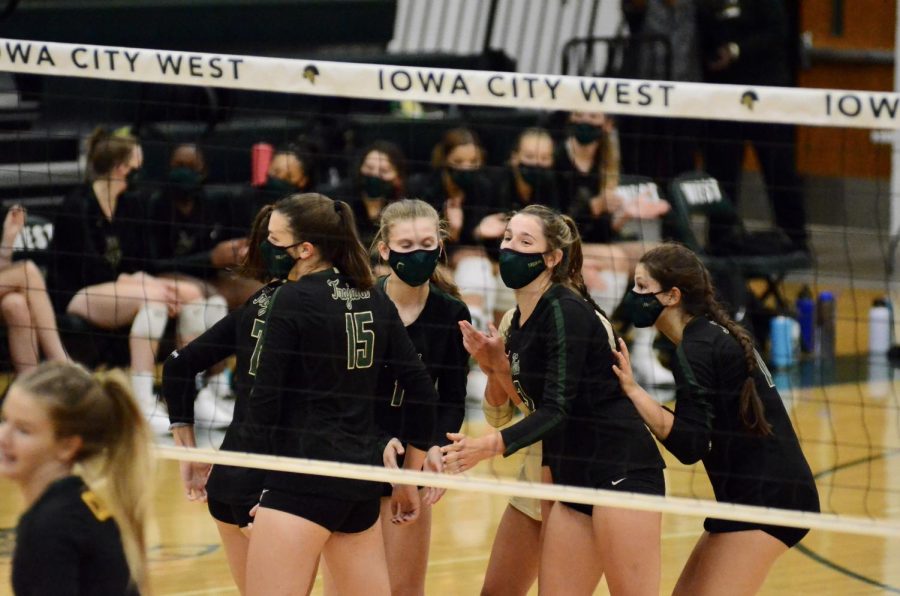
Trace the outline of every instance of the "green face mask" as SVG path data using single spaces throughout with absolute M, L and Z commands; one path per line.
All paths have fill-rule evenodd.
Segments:
M 450 178 L 457 187 L 465 193 L 469 192 L 473 189 L 479 170 L 477 169 L 463 169 L 448 167 L 446 170 Z
M 546 268 L 543 253 L 525 253 L 509 249 L 500 249 L 499 266 L 501 278 L 505 285 L 511 289 L 520 289 L 535 280 Z
M 405 252 L 390 251 L 388 261 L 391 268 L 398 277 L 405 283 L 414 287 L 420 286 L 427 282 L 435 270 L 440 254 L 440 247 L 430 250 L 422 249 Z
M 296 261 L 286 250 L 302 243 L 300 242 L 285 247 L 273 245 L 268 239 L 264 239 L 259 246 L 260 252 L 267 271 L 272 277 L 280 279 L 286 279 Z
M 271 176 L 267 176 L 266 182 L 263 188 L 266 192 L 274 195 L 285 196 L 299 192 L 299 190 L 296 186 L 285 180 Z
M 598 140 L 601 136 L 601 130 L 595 126 L 587 123 L 578 123 L 571 125 L 570 135 L 581 145 L 588 145 Z
M 393 198 L 394 192 L 394 187 L 392 183 L 376 176 L 362 175 L 362 190 L 369 198 L 384 198 L 389 199 Z
M 653 293 L 638 293 L 631 289 L 626 295 L 623 300 L 623 305 L 624 311 L 630 318 L 633 325 L 638 328 L 652 327 L 662 312 L 666 307 L 656 297 L 657 295 L 665 292 L 665 290 Z

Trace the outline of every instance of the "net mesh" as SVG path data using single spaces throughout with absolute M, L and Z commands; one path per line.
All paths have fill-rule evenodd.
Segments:
M 404 160 L 393 164 L 401 194 L 427 197 L 446 218 L 464 217 L 455 234 L 472 234 L 470 223 L 514 207 L 496 186 L 486 190 L 481 202 L 461 208 L 447 195 L 447 155 L 435 150 L 450 129 L 472 131 L 489 178 L 511 184 L 509 158 L 537 162 L 550 146 L 556 186 L 543 200 L 575 214 L 587 242 L 585 276 L 592 297 L 612 315 L 629 284 L 629 272 L 642 252 L 664 239 L 676 239 L 704 255 L 731 314 L 754 332 L 817 480 L 823 513 L 816 514 L 716 503 L 701 465 L 683 465 L 667 454 L 666 498 L 522 482 L 508 463 L 487 462 L 463 477 L 388 470 L 378 467 L 233 453 L 220 450 L 220 412 L 196 416 L 202 450 L 157 446 L 159 457 L 300 472 L 660 511 L 680 516 L 721 518 L 895 538 L 900 534 L 896 454 L 900 452 L 900 410 L 892 365 L 875 335 L 893 334 L 893 318 L 871 324 L 873 299 L 893 296 L 893 249 L 886 223 L 893 198 L 887 182 L 890 148 L 873 129 L 895 129 L 896 94 L 714 85 L 404 67 L 124 49 L 0 40 L 0 68 L 42 86 L 42 117 L 30 130 L 9 131 L 16 157 L 0 167 L 0 189 L 6 207 L 18 202 L 28 207 L 28 222 L 16 241 L 15 255 L 50 269 L 64 248 L 50 246 L 58 205 L 87 175 L 83 141 L 95 125 L 129 129 L 144 150 L 140 194 L 151 206 L 174 185 L 172 151 L 186 143 L 201 147 L 205 162 L 203 186 L 211 204 L 244 205 L 263 184 L 273 154 L 286 147 L 298 154 L 310 186 L 333 198 L 360 197 L 367 146 L 386 141 L 399 148 Z M 452 248 L 448 265 L 480 325 L 515 306 L 490 265 L 492 246 L 483 242 L 489 263 L 466 261 L 465 241 Z M 77 316 L 59 314 L 59 326 L 70 354 L 93 365 L 128 366 L 129 320 L 117 331 L 105 331 Z M 677 397 L 670 371 L 674 352 L 633 330 L 620 329 L 630 339 L 641 379 L 661 402 Z M 183 244 L 214 231 L 215 223 L 185 220 L 174 234 L 171 221 L 153 219 L 150 211 L 132 217 L 139 246 L 169 241 L 170 258 L 191 253 Z M 600 166 L 586 181 L 560 170 L 561 157 L 571 159 L 580 121 L 602 131 Z M 469 375 L 465 430 L 476 437 L 489 429 L 481 410 L 482 380 L 475 365 Z M 805 286 L 819 310 L 808 328 L 798 298 Z M 542 141 L 526 159 L 519 135 L 530 128 Z M 179 338 L 171 322 L 156 356 L 164 356 Z M 577 54 L 567 74 L 595 74 Z M 375 215 L 360 228 L 365 241 L 372 242 Z M 231 274 L 206 270 L 197 274 L 208 282 Z M 724 225 L 717 208 L 735 204 Z M 168 423 L 161 405 L 153 416 Z M 803 325 L 777 319 L 785 314 Z

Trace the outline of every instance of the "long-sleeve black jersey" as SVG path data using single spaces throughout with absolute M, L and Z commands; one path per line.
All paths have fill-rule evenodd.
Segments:
M 376 421 L 380 429 L 423 450 L 427 450 L 431 445 L 448 443 L 446 432 L 458 432 L 465 415 L 466 386 L 468 370 L 468 354 L 463 345 L 459 321 L 472 321 L 468 309 L 462 301 L 445 293 L 434 284 L 430 284 L 428 297 L 420 316 L 406 330 L 436 386 L 440 400 L 437 407 L 434 437 L 418 435 L 423 428 L 417 421 L 418 417 L 434 415 L 433 404 L 407 391 L 397 379 L 390 361 L 384 364 L 377 390 Z M 385 277 L 378 283 L 383 289 Z
M 68 195 L 56 213 L 54 221 L 54 236 L 50 246 L 51 258 L 49 263 L 48 282 L 55 308 L 59 311 L 64 311 L 72 297 L 80 290 L 86 287 L 116 280 L 119 274 L 145 270 L 148 254 L 140 227 L 146 223 L 147 211 L 143 194 L 125 192 L 119 198 L 112 221 L 108 220 L 102 212 L 91 185 L 85 184 Z
M 164 189 L 154 195 L 151 205 L 150 243 L 154 270 L 165 273 L 176 272 L 203 278 L 209 278 L 215 271 L 211 261 L 211 252 L 218 242 L 226 239 L 225 220 L 213 197 L 207 194 L 203 187 L 193 191 L 185 198 L 178 187 Z M 189 209 L 186 213 L 179 208 L 179 200 L 189 204 Z
M 726 329 L 704 317 L 697 317 L 687 324 L 677 351 L 676 381 L 682 390 L 676 404 L 674 424 L 663 445 L 683 463 L 690 464 L 702 459 L 718 501 L 816 511 L 819 507 L 817 491 L 813 477 L 783 403 L 765 364 L 757 353 L 758 365 L 753 376 L 768 421 L 774 430 L 771 436 L 757 436 L 744 429 L 740 413 L 740 392 L 747 375 L 744 354 L 738 342 Z
M 16 596 L 109 596 L 136 595 L 137 591 L 131 581 L 118 527 L 102 503 L 85 485 L 80 477 L 68 476 L 51 484 L 21 518 L 16 529 L 16 543 L 12 565 L 12 583 Z
M 230 313 L 185 347 L 172 353 L 164 363 L 162 394 L 167 403 L 171 423 L 194 423 L 195 376 L 232 354 L 236 354 L 236 364 L 234 377 L 236 398 L 232 422 L 226 431 L 221 448 L 232 451 L 243 451 L 248 449 L 241 441 L 239 429 L 246 417 L 248 397 L 253 386 L 256 365 L 261 345 L 261 335 L 272 296 L 283 282 L 275 281 L 264 286 L 241 306 Z M 246 468 L 217 465 L 213 468 L 206 487 L 210 495 L 225 503 L 244 504 L 258 497 L 264 472 Z
M 533 411 L 532 415 L 501 431 L 507 455 L 539 440 L 543 440 L 544 460 L 551 468 L 555 483 L 593 487 L 637 470 L 660 469 L 664 466 L 654 441 L 632 403 L 623 392 L 613 371 L 612 330 L 583 298 L 562 285 L 554 285 L 544 293 L 528 320 L 521 326 L 518 308 L 514 314 L 507 343 L 513 383 L 521 400 Z
M 333 268 L 300 278 L 279 288 L 272 300 L 263 332 L 262 348 L 255 381 L 243 430 L 258 451 L 287 456 L 366 464 L 380 463 L 379 434 L 374 421 L 377 381 L 383 365 L 389 362 L 396 377 L 410 394 L 418 396 L 424 403 L 436 403 L 439 398 L 426 368 L 419 358 L 393 303 L 379 288 L 360 290 L 349 285 L 351 280 Z M 268 473 L 264 487 L 297 493 L 320 494 L 351 500 L 364 500 L 380 496 L 381 486 L 377 483 L 285 473 Z M 434 431 L 431 416 L 416 421 L 422 425 L 421 436 L 431 436 Z

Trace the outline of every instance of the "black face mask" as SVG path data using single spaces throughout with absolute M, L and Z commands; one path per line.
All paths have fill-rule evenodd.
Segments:
M 525 253 L 506 248 L 500 250 L 499 261 L 499 268 L 502 281 L 510 289 L 519 289 L 526 286 L 537 278 L 547 268 L 544 259 L 544 253 Z
M 623 307 L 630 318 L 633 325 L 638 328 L 644 328 L 653 326 L 666 306 L 661 303 L 656 297 L 658 294 L 665 293 L 665 289 L 654 293 L 637 293 L 631 288 L 623 300 Z
M 377 176 L 362 175 L 362 191 L 370 198 L 378 198 L 393 199 L 395 192 L 395 186 L 390 182 L 385 180 Z
M 293 184 L 283 179 L 271 176 L 267 176 L 266 182 L 263 188 L 267 193 L 271 193 L 273 195 L 285 196 L 299 192 L 299 189 Z
M 599 140 L 602 135 L 602 130 L 593 125 L 586 123 L 578 123 L 570 125 L 570 136 L 574 138 L 576 142 L 582 145 L 587 145 Z
M 127 186 L 131 189 L 140 184 L 143 178 L 142 170 L 138 168 L 134 168 L 129 171 L 125 178 Z
M 297 246 L 300 242 L 284 247 L 272 244 L 268 239 L 263 239 L 259 246 L 260 252 L 267 271 L 272 277 L 280 279 L 286 279 L 297 260 L 288 253 L 287 249 Z
M 167 176 L 167 181 L 170 189 L 176 192 L 180 197 L 193 197 L 201 191 L 204 178 L 203 174 L 193 169 L 184 167 L 171 168 Z
M 553 181 L 553 172 L 550 168 L 525 164 L 519 164 L 517 168 L 521 177 L 526 184 L 533 189 L 544 189 L 549 187 Z
M 410 286 L 417 287 L 426 283 L 434 272 L 440 255 L 440 248 L 433 249 L 422 249 L 405 252 L 397 252 L 392 250 L 389 252 L 388 263 L 396 275 L 405 283 Z
M 449 167 L 446 170 L 449 177 L 456 186 L 465 193 L 471 192 L 474 188 L 477 177 L 480 173 L 480 169 L 464 169 Z

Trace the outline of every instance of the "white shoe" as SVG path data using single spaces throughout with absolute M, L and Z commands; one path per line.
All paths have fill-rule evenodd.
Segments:
M 217 399 L 212 391 L 209 387 L 205 387 L 198 392 L 194 405 L 194 415 L 196 423 L 210 426 L 219 427 L 227 426 L 231 421 L 233 412 L 229 412 L 222 406 L 223 400 Z
M 644 387 L 671 386 L 676 385 L 673 373 L 659 362 L 653 343 L 656 333 L 654 328 L 635 328 L 632 335 L 633 339 L 630 349 L 632 366 L 636 380 Z

